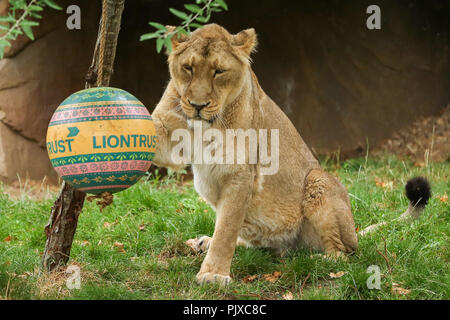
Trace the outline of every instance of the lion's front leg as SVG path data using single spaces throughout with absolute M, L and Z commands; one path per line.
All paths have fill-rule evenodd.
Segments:
M 244 179 L 241 174 L 239 181 L 234 181 L 238 179 L 232 179 L 233 181 L 229 181 L 222 190 L 216 213 L 217 217 L 213 236 L 209 242 L 209 247 L 207 253 L 200 270 L 196 277 L 198 282 L 217 282 L 223 284 L 227 284 L 231 281 L 230 272 L 232 259 L 234 254 L 239 232 L 243 222 L 251 195 L 251 179 Z
M 170 168 L 177 171 L 185 167 L 187 163 L 174 162 L 172 158 L 172 149 L 177 142 L 172 141 L 172 135 L 175 130 L 180 129 L 187 129 L 187 123 L 185 118 L 181 112 L 179 107 L 180 101 L 180 97 L 175 88 L 172 81 L 170 81 L 160 101 L 153 112 L 152 115 L 156 132 L 157 140 L 156 148 L 153 163 L 158 166 Z

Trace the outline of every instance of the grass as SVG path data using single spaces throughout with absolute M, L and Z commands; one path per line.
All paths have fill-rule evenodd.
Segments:
M 346 261 L 330 261 L 306 251 L 293 251 L 280 258 L 269 249 L 237 248 L 231 271 L 234 282 L 228 287 L 213 285 L 197 285 L 194 280 L 204 256 L 193 254 L 184 241 L 204 234 L 211 235 L 214 227 L 214 211 L 200 199 L 189 182 L 183 189 L 172 177 L 161 181 L 143 179 L 135 186 L 116 195 L 113 204 L 100 212 L 95 203 L 86 203 L 80 219 L 69 262 L 81 268 L 81 289 L 69 290 L 66 285 L 67 274 L 62 273 L 39 273 L 40 259 L 45 243 L 43 229 L 48 219 L 53 200 L 34 200 L 24 197 L 13 201 L 0 189 L 0 298 L 8 299 L 282 299 L 290 296 L 294 299 L 450 299 L 449 251 L 450 217 L 450 203 L 441 197 L 449 193 L 450 163 L 432 163 L 425 167 L 419 167 L 391 156 L 379 158 L 362 158 L 349 160 L 338 164 L 322 161 L 324 167 L 338 176 L 350 193 L 356 227 L 361 229 L 370 224 L 395 218 L 406 209 L 408 202 L 404 194 L 404 186 L 408 178 L 418 175 L 426 176 L 431 182 L 433 195 L 421 219 L 409 225 L 389 224 L 374 234 L 360 239 L 358 251 Z M 381 272 L 381 289 L 368 290 L 366 283 L 370 274 L 365 272 L 370 265 L 379 265 Z M 279 278 L 270 283 L 264 275 L 280 272 Z M 331 278 L 330 273 L 346 272 L 341 277 Z M 253 275 L 253 281 L 246 280 Z

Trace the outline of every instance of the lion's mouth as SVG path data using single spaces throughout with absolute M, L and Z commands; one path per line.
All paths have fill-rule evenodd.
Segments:
M 201 111 L 202 110 L 195 110 L 193 113 L 193 115 L 189 115 L 184 108 L 180 108 L 180 110 L 186 119 L 187 120 L 200 121 L 204 121 L 210 123 L 208 124 L 213 124 L 216 120 L 218 116 L 216 115 L 212 115 L 209 119 L 202 116 Z
M 198 120 L 207 122 L 211 124 L 216 120 L 216 116 L 212 116 L 210 119 L 207 119 L 203 117 L 199 114 L 198 113 L 193 117 L 192 116 L 191 120 Z

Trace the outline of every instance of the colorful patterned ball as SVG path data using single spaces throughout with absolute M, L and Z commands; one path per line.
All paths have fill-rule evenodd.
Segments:
M 47 151 L 52 164 L 59 176 L 75 188 L 88 193 L 117 192 L 125 189 L 136 183 L 145 173 L 149 168 L 154 155 L 156 140 L 155 130 L 151 115 L 142 103 L 131 94 L 121 89 L 106 87 L 100 87 L 83 90 L 73 94 L 63 101 L 52 116 L 47 133 Z

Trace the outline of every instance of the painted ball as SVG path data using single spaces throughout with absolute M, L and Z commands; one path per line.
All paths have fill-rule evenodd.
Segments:
M 156 137 L 155 130 L 151 115 L 142 103 L 131 94 L 121 89 L 106 87 L 99 87 L 79 91 L 71 95 L 61 103 L 53 115 L 48 127 L 46 143 L 49 158 L 54 168 L 62 179 L 77 189 L 89 193 L 116 192 L 126 189 L 134 184 L 147 172 L 153 159 L 156 145 Z

